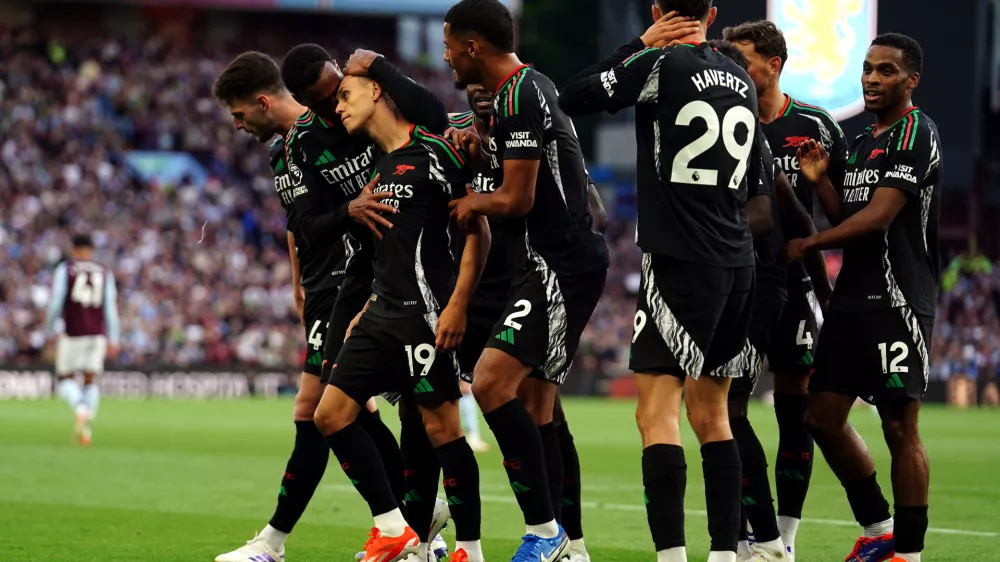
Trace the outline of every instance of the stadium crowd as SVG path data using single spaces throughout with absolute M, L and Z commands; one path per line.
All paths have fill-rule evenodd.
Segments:
M 291 274 L 285 246 L 285 219 L 267 167 L 266 149 L 235 133 L 230 120 L 210 96 L 211 82 L 238 49 L 205 43 L 199 51 L 176 47 L 156 33 L 138 41 L 115 37 L 83 39 L 45 37 L 27 28 L 0 28 L 0 219 L 0 364 L 21 365 L 47 361 L 44 319 L 53 269 L 66 253 L 70 234 L 85 230 L 94 233 L 97 260 L 112 266 L 118 280 L 122 331 L 120 365 L 231 365 L 233 361 L 275 369 L 300 364 L 304 341 L 291 296 Z M 964 260 L 949 268 L 932 350 L 933 377 L 946 378 L 956 373 L 991 379 L 1000 371 L 1000 270 L 976 260 Z M 605 295 L 584 335 L 575 369 L 600 376 L 625 374 L 641 255 L 633 242 L 633 223 L 615 219 L 608 233 L 612 262 Z M 185 179 L 174 184 L 141 179 L 125 162 L 128 150 L 184 151 L 202 163 L 209 176 L 202 186 Z M 464 100 L 446 73 L 408 66 L 408 73 L 432 87 L 453 110 L 463 110 Z

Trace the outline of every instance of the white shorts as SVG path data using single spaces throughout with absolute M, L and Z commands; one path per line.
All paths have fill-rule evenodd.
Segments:
M 98 374 L 103 372 L 107 348 L 107 342 L 106 337 L 102 335 L 71 337 L 63 335 L 58 340 L 56 352 L 56 376 L 72 375 L 78 372 Z

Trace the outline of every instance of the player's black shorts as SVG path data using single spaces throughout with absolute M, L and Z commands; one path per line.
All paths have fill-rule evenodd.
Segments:
M 531 376 L 559 384 L 564 382 L 578 347 L 580 338 L 603 292 L 607 273 L 606 269 L 578 275 L 558 276 L 546 266 L 512 288 L 510 301 L 494 326 L 486 344 L 486 348 L 495 348 L 534 368 Z
M 329 383 L 331 376 L 331 369 L 344 343 L 347 328 L 356 315 L 361 311 L 371 295 L 370 290 L 361 291 L 355 290 L 353 291 L 341 291 L 331 311 L 328 326 L 328 335 L 325 347 L 321 377 L 321 382 L 325 384 Z
M 334 288 L 306 295 L 304 306 L 304 324 L 307 345 L 305 358 L 302 371 L 311 375 L 320 376 L 324 357 L 324 350 L 327 339 L 330 315 L 338 295 L 338 290 Z
M 770 370 L 778 376 L 786 375 L 793 376 L 808 376 L 813 370 L 814 359 L 819 332 L 815 313 L 816 299 L 811 281 L 805 280 L 794 282 L 790 281 L 788 289 L 788 301 L 771 339 L 771 347 L 766 350 Z
M 471 303 L 467 311 L 467 325 L 461 346 L 458 352 L 459 362 L 461 370 L 461 379 L 466 382 L 471 383 L 475 366 L 490 338 L 494 336 L 494 326 L 502 315 L 504 310 L 503 306 L 490 306 L 483 304 Z
M 361 405 L 376 394 L 398 392 L 411 396 L 418 405 L 436 407 L 442 403 L 460 398 L 458 361 L 455 352 L 435 352 L 435 335 L 436 315 L 403 316 L 389 312 L 377 300 L 369 306 L 343 346 L 332 368 L 331 385 L 339 388 Z
M 717 369 L 738 355 L 745 345 L 750 324 L 755 279 L 753 266 L 733 268 L 707 266 L 676 259 L 663 255 L 643 254 L 642 276 L 632 340 L 630 368 L 635 373 L 698 377 Z
M 758 287 L 754 297 L 748 335 L 743 350 L 733 359 L 712 373 L 716 376 L 728 376 L 734 378 L 730 388 L 730 393 L 753 393 L 760 376 L 764 358 L 772 342 L 772 338 L 781 317 L 785 304 L 780 288 L 769 288 Z
M 875 405 L 884 400 L 921 399 L 926 391 L 929 372 L 929 352 L 934 319 L 930 317 L 916 316 L 908 306 L 860 312 L 828 311 L 818 343 L 815 368 L 809 384 L 809 392 L 831 392 L 859 397 Z

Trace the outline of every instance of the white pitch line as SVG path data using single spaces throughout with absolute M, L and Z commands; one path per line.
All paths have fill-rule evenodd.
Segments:
M 617 511 L 646 512 L 644 505 L 606 503 L 589 501 L 582 501 L 582 507 L 588 509 L 608 509 Z M 1000 533 L 955 529 L 929 527 L 926 532 L 939 534 L 971 536 L 990 538 L 1000 538 Z M 803 518 L 801 522 L 805 523 L 845 527 L 860 527 L 856 521 L 810 518 Z M 516 498 L 507 496 L 481 495 L 481 501 L 488 503 L 516 504 Z M 325 485 L 324 488 L 342 492 L 347 491 L 357 493 L 353 486 L 338 485 Z M 706 510 L 685 509 L 685 515 L 707 517 Z

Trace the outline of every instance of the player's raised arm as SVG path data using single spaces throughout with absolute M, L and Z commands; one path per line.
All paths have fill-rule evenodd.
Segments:
M 344 69 L 344 74 L 366 76 L 378 82 L 406 120 L 416 125 L 424 127 L 435 133 L 442 133 L 448 126 L 448 114 L 443 102 L 426 87 L 410 78 L 379 54 L 372 51 L 357 49 L 350 59 Z
M 698 30 L 698 21 L 678 16 L 676 12 L 670 12 L 659 19 L 643 35 L 622 46 L 613 54 L 576 74 L 563 89 L 559 97 L 559 104 L 564 112 L 572 117 L 607 111 L 612 113 L 641 102 L 639 96 L 656 62 L 663 53 L 662 48 L 674 41 Z
M 809 139 L 800 144 L 797 151 L 797 155 L 801 173 L 805 179 L 812 183 L 826 215 L 831 224 L 836 225 L 840 223 L 840 196 L 829 175 L 829 170 L 831 161 L 830 155 L 819 142 Z

